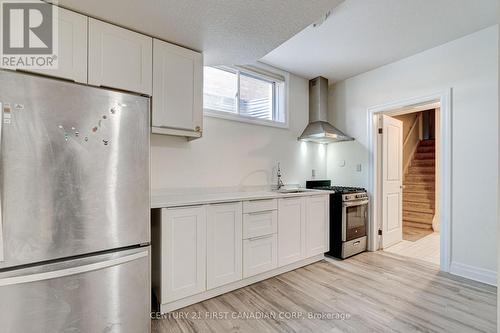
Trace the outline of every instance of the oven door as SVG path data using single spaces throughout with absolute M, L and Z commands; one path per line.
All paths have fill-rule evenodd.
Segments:
M 368 206 L 369 200 L 360 200 L 358 201 L 344 202 L 342 205 L 342 241 L 348 241 L 362 237 L 366 235 L 366 229 L 368 221 Z

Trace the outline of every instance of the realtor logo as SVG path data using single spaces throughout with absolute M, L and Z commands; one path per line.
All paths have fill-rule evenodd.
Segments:
M 52 5 L 41 1 L 26 1 L 19 0 L 15 1 L 1 1 L 1 13 L 2 23 L 1 27 L 2 31 L 1 35 L 2 39 L 2 67 L 14 69 L 57 69 L 57 63 L 57 6 Z

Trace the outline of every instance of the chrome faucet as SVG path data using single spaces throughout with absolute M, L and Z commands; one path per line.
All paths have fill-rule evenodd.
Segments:
M 283 182 L 281 178 L 282 177 L 281 173 L 280 164 L 278 161 L 277 174 L 277 190 L 279 190 L 284 186 Z

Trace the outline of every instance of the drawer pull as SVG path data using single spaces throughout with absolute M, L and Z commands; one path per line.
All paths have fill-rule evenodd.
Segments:
M 270 209 L 272 210 L 259 211 L 246 213 L 246 214 L 251 215 L 259 215 L 268 214 L 270 212 L 274 211 L 274 209 Z
M 250 241 L 253 241 L 262 239 L 271 237 L 273 235 L 271 234 L 266 234 L 268 235 L 264 235 L 251 238 L 247 239 Z

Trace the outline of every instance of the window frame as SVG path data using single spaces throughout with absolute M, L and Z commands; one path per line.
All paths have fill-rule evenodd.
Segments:
M 273 68 L 259 64 L 258 69 L 283 76 L 284 80 L 282 81 L 258 72 L 235 66 L 209 66 L 214 68 L 232 73 L 237 75 L 236 113 L 226 112 L 203 107 L 203 114 L 205 116 L 252 124 L 289 129 L 288 93 L 289 89 L 289 73 L 282 71 L 278 71 Z M 284 121 L 261 119 L 240 114 L 240 75 L 244 75 L 248 77 L 266 81 L 273 84 L 273 119 L 276 119 L 279 113 L 283 112 Z

